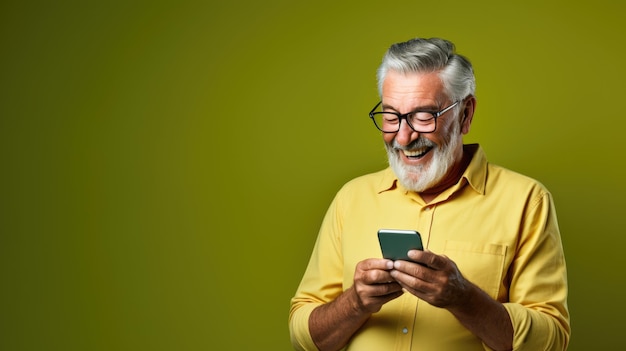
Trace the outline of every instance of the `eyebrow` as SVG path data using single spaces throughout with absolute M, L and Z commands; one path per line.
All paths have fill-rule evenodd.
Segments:
M 425 105 L 427 106 L 422 106 L 414 108 L 409 112 L 406 113 L 421 112 L 435 112 L 441 110 L 441 107 L 434 105 Z M 384 110 L 389 110 L 393 111 L 397 113 L 401 113 L 398 110 L 391 106 L 390 105 L 382 104 L 381 107 Z

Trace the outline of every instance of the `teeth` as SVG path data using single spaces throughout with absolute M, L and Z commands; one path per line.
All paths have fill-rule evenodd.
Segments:
M 426 153 L 429 149 L 430 148 L 426 147 L 424 148 L 423 148 L 415 150 L 402 150 L 404 154 L 408 157 L 416 157 L 421 156 Z

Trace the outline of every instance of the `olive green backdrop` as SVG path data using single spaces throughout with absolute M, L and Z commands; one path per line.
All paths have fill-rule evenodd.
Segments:
M 235 1 L 52 2 L 4 1 L 0 4 L 0 344 L 2 350 L 290 350 L 287 323 L 289 301 L 304 269 L 322 217 L 337 188 L 351 178 L 386 166 L 381 139 L 366 114 L 377 101 L 375 70 L 389 44 L 416 36 L 449 38 L 474 62 L 478 84 L 478 109 L 467 142 L 481 142 L 491 161 L 540 179 L 554 193 L 568 262 L 573 333 L 570 350 L 613 349 L 622 344 L 624 244 L 623 199 L 626 195 L 624 143 L 624 9 L 613 1 L 455 1 L 447 2 Z

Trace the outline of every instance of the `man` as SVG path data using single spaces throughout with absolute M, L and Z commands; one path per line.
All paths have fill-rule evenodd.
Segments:
M 498 350 L 565 350 L 570 334 L 565 261 L 555 211 L 550 193 L 539 182 L 489 163 L 479 145 L 463 145 L 462 137 L 469 132 L 476 105 L 474 75 L 470 61 L 454 52 L 454 44 L 437 38 L 411 40 L 391 46 L 385 55 L 377 76 L 381 101 L 369 115 L 383 136 L 391 168 L 352 180 L 339 191 L 325 217 L 307 269 L 291 304 L 290 329 L 293 347 L 308 350 Z M 377 229 L 416 229 L 422 236 L 424 250 L 409 250 L 410 261 L 383 259 L 377 239 Z

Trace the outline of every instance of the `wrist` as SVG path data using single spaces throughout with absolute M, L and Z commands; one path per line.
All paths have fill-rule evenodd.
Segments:
M 358 316 L 366 314 L 371 314 L 367 310 L 364 304 L 354 286 L 353 286 L 348 289 L 347 294 L 343 295 L 348 299 L 347 304 L 349 307 L 349 311 L 346 312 L 353 316 Z
M 446 308 L 455 315 L 459 315 L 476 316 L 477 314 L 482 308 L 487 301 L 491 302 L 492 298 L 489 296 L 477 286 L 467 280 L 465 283 L 465 288 L 459 299 Z

